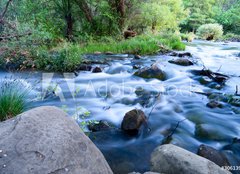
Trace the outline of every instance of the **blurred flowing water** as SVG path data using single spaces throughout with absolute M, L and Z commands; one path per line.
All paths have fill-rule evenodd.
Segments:
M 240 86 L 240 43 L 230 43 L 195 41 L 192 43 L 187 43 L 187 51 L 193 54 L 192 60 L 196 65 L 186 67 L 168 63 L 168 61 L 177 58 L 165 55 L 146 56 L 139 60 L 127 55 L 92 56 L 92 60 L 108 60 L 108 64 L 95 65 L 100 66 L 104 69 L 102 73 L 94 73 L 82 71 L 76 76 L 69 74 L 58 74 L 60 73 L 48 74 L 42 72 L 0 73 L 1 79 L 6 78 L 21 78 L 33 86 L 33 91 L 30 98 L 34 100 L 31 107 L 46 105 L 51 105 L 63 108 L 72 116 L 77 111 L 81 113 L 87 110 L 91 113 L 89 116 L 84 117 L 77 115 L 73 116 L 78 122 L 92 120 L 106 120 L 117 128 L 109 131 L 90 133 L 88 134 L 93 141 L 103 153 L 115 173 L 123 174 L 134 171 L 141 172 L 148 171 L 150 167 L 149 162 L 151 153 L 155 147 L 161 144 L 166 136 L 176 127 L 177 122 L 186 119 L 179 126 L 173 134 L 171 142 L 190 151 L 196 153 L 200 144 L 206 144 L 220 150 L 226 154 L 232 165 L 240 165 L 240 143 L 232 143 L 234 138 L 240 138 L 240 112 L 240 108 L 225 104 L 223 108 L 211 109 L 205 106 L 210 100 L 204 95 L 194 93 L 191 91 L 204 92 L 218 92 L 230 94 L 234 94 L 236 90 L 236 86 Z M 138 136 L 134 137 L 129 137 L 120 131 L 121 122 L 126 112 L 136 108 L 142 109 L 147 116 L 152 111 L 148 121 L 148 125 L 145 125 Z M 204 68 L 230 76 L 230 78 L 221 90 L 212 89 L 199 83 L 194 77 L 189 70 L 200 70 Z M 142 67 L 149 66 L 156 62 L 167 74 L 167 80 L 163 81 L 155 79 L 145 79 L 134 76 L 133 73 L 137 70 L 132 67 Z M 44 84 L 47 86 L 48 81 L 43 79 L 47 77 L 51 79 L 51 85 L 54 90 L 60 97 L 52 96 L 51 93 L 45 99 L 41 100 L 41 96 Z M 143 89 L 147 96 L 146 98 L 137 95 L 136 89 Z M 160 93 L 161 94 L 157 99 L 156 96 Z

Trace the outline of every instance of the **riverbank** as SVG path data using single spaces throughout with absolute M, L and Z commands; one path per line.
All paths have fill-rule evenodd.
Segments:
M 71 43 L 63 41 L 57 43 L 53 43 L 49 45 L 43 43 L 41 44 L 34 45 L 34 43 L 30 44 L 22 41 L 8 42 L 4 45 L 4 42 L 1 47 L 0 54 L 1 61 L 0 66 L 9 70 L 24 70 L 28 69 L 61 72 L 72 72 L 76 70 L 81 64 L 86 54 L 120 54 L 147 55 L 151 55 L 156 54 L 160 52 L 166 53 L 170 50 L 185 50 L 185 45 L 181 41 L 180 37 L 176 35 L 172 34 L 167 34 L 155 35 L 149 34 L 147 35 L 142 35 L 132 38 L 125 40 L 118 40 L 110 37 L 108 38 L 102 38 L 99 40 L 94 40 L 86 42 L 80 43 Z

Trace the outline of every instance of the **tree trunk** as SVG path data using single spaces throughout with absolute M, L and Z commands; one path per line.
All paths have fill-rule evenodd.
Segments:
M 85 0 L 75 0 L 75 2 L 79 7 L 84 14 L 85 17 L 89 23 L 93 23 L 93 16 L 92 11 L 88 4 Z
M 125 19 L 125 0 L 119 0 L 118 10 L 119 16 L 120 14 L 119 24 L 121 31 L 124 27 Z
M 72 14 L 70 13 L 66 15 L 65 18 L 67 27 L 66 28 L 66 37 L 68 40 L 72 40 L 73 38 L 73 24 L 74 22 L 73 21 Z

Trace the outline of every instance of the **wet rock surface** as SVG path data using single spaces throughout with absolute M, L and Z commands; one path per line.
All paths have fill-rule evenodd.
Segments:
M 206 106 L 213 109 L 214 108 L 222 108 L 223 106 L 220 102 L 216 101 L 210 101 L 209 104 L 208 102 Z
M 224 154 L 213 148 L 209 146 L 205 145 L 204 146 L 203 144 L 199 146 L 197 154 L 200 156 L 205 158 L 213 162 L 219 166 L 221 167 L 224 166 L 230 166 L 230 162 L 229 164 L 228 160 Z
M 95 67 L 92 71 L 92 73 L 101 73 L 102 71 L 103 70 L 99 67 Z
M 188 52 L 179 53 L 175 52 L 173 52 L 169 54 L 169 56 L 178 57 L 192 57 L 192 54 Z
M 110 130 L 112 127 L 113 126 L 109 126 L 111 125 L 106 121 L 101 120 L 98 122 L 94 122 L 89 124 L 88 126 L 89 130 L 93 132 L 104 131 Z
M 77 68 L 77 70 L 82 71 L 91 71 L 92 67 L 91 65 L 83 64 L 81 65 Z
M 181 59 L 171 60 L 168 62 L 170 63 L 179 65 L 184 66 L 189 66 L 193 65 L 193 62 L 188 59 L 182 58 Z
M 143 58 L 139 55 L 134 55 L 134 59 L 141 59 Z
M 146 117 L 143 111 L 137 109 L 133 109 L 135 110 L 132 110 L 126 113 L 124 117 L 121 125 L 121 129 L 126 132 L 126 133 L 130 135 L 134 135 L 138 134 L 139 130 L 143 123 L 145 123 L 147 118 Z
M 148 79 L 153 78 L 155 78 L 161 80 L 166 80 L 166 73 L 159 68 L 157 64 L 154 64 L 150 67 L 148 67 L 141 69 L 134 73 L 135 76 L 137 76 Z

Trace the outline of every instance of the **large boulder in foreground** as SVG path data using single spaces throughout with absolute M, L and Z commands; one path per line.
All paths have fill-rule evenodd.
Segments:
M 158 64 L 154 64 L 150 67 L 143 68 L 134 73 L 134 75 L 140 77 L 148 79 L 153 78 L 155 78 L 161 80 L 166 80 L 166 73 L 160 69 L 157 65 Z
M 142 110 L 137 109 L 133 109 L 135 110 L 132 110 L 126 113 L 124 117 L 121 125 L 121 129 L 130 135 L 134 135 L 138 134 L 140 128 L 145 121 L 146 123 L 147 118 Z
M 227 171 L 218 166 L 212 162 L 208 160 L 190 152 L 174 145 L 170 144 L 166 145 L 164 145 L 157 147 L 154 151 L 151 156 L 151 171 L 168 174 L 229 174 L 231 173 Z
M 81 131 L 80 127 L 62 111 L 55 107 L 41 107 L 29 111 L 22 114 L 13 119 L 0 123 L 0 174 L 61 174 L 65 173 L 74 174 L 104 174 L 113 174 L 105 159 L 101 153 L 85 134 Z

